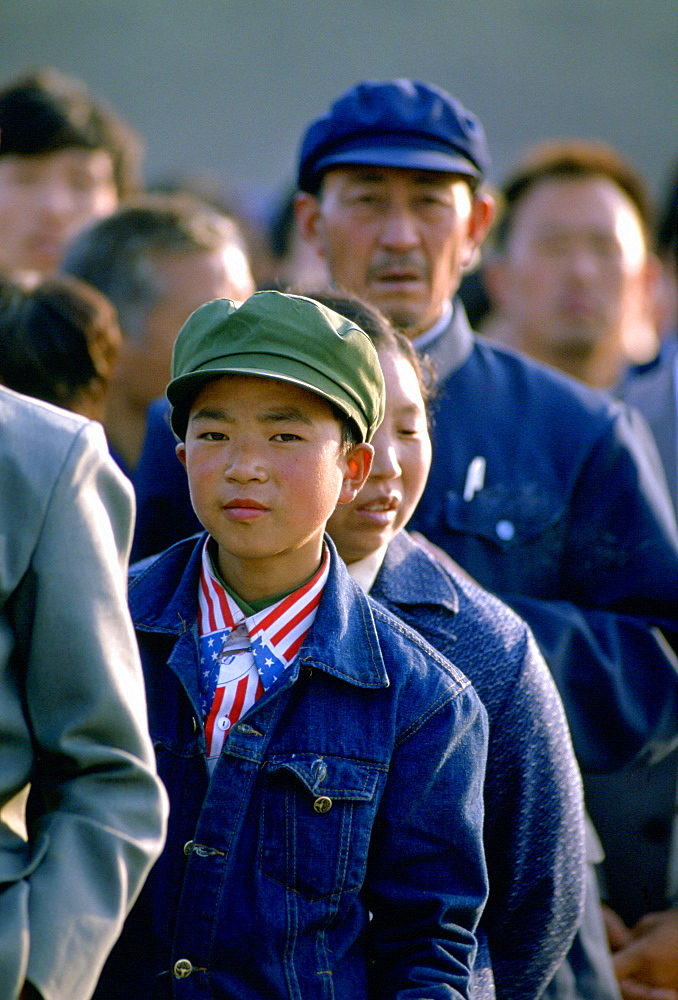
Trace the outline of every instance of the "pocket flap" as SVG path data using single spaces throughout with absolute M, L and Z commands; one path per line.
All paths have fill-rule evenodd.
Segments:
M 564 505 L 561 499 L 553 495 L 545 495 L 541 484 L 528 482 L 519 484 L 500 484 L 481 490 L 468 502 L 457 491 L 449 491 L 446 496 L 445 513 L 446 523 L 452 530 L 477 536 L 492 542 L 502 549 L 506 550 L 535 538 L 555 524 L 564 515 Z
M 301 753 L 302 754 L 276 755 L 267 760 L 267 769 L 272 773 L 283 771 L 294 774 L 308 790 L 311 795 L 326 795 L 337 801 L 344 800 L 369 801 L 375 796 L 380 770 L 378 766 L 371 763 L 333 756 Z

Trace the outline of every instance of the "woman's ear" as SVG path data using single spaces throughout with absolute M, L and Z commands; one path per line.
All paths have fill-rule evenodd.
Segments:
M 368 478 L 374 455 L 374 449 L 370 444 L 362 443 L 352 448 L 345 458 L 346 469 L 338 502 L 340 504 L 350 503 L 356 496 Z

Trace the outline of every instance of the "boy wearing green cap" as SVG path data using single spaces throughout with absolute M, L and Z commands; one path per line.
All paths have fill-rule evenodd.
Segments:
M 178 334 L 168 394 L 195 510 L 207 531 L 139 564 L 133 571 L 129 598 L 147 683 L 151 734 L 172 807 L 167 844 L 103 974 L 97 997 L 284 998 L 461 998 L 470 996 L 476 926 L 487 890 L 482 845 L 482 786 L 487 740 L 486 715 L 467 679 L 406 626 L 373 603 L 352 583 L 323 529 L 335 505 L 353 500 L 369 472 L 373 450 L 368 443 L 383 414 L 383 383 L 378 358 L 369 339 L 356 325 L 308 298 L 262 291 L 240 305 L 218 299 L 196 310 Z

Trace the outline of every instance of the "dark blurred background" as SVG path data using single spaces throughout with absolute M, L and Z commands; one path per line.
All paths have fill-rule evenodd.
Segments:
M 412 76 L 435 82 L 459 96 L 484 121 L 494 158 L 493 180 L 498 181 L 519 151 L 536 140 L 553 136 L 597 137 L 611 142 L 641 170 L 656 195 L 678 150 L 678 2 L 671 0 L 419 0 L 281 0 L 23 0 L 0 0 L 0 77 L 4 80 L 27 68 L 47 63 L 82 78 L 146 136 L 146 180 L 152 183 L 190 175 L 238 196 L 255 206 L 264 206 L 292 179 L 298 141 L 305 125 L 345 88 L 364 77 Z

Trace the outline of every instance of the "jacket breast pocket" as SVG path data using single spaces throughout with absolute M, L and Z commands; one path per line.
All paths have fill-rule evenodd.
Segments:
M 291 754 L 271 757 L 265 764 L 265 784 L 262 803 L 260 843 L 260 868 L 266 876 L 311 900 L 359 889 L 364 877 L 381 776 L 386 771 L 376 764 L 325 755 Z
M 554 491 L 545 490 L 543 484 L 527 481 L 514 484 L 503 483 L 481 490 L 468 502 L 457 491 L 447 491 L 445 503 L 445 521 L 447 526 L 460 540 L 457 554 L 462 565 L 481 580 L 492 580 L 492 588 L 501 592 L 528 592 L 545 597 L 555 597 L 558 590 L 566 528 L 566 506 L 563 498 Z

